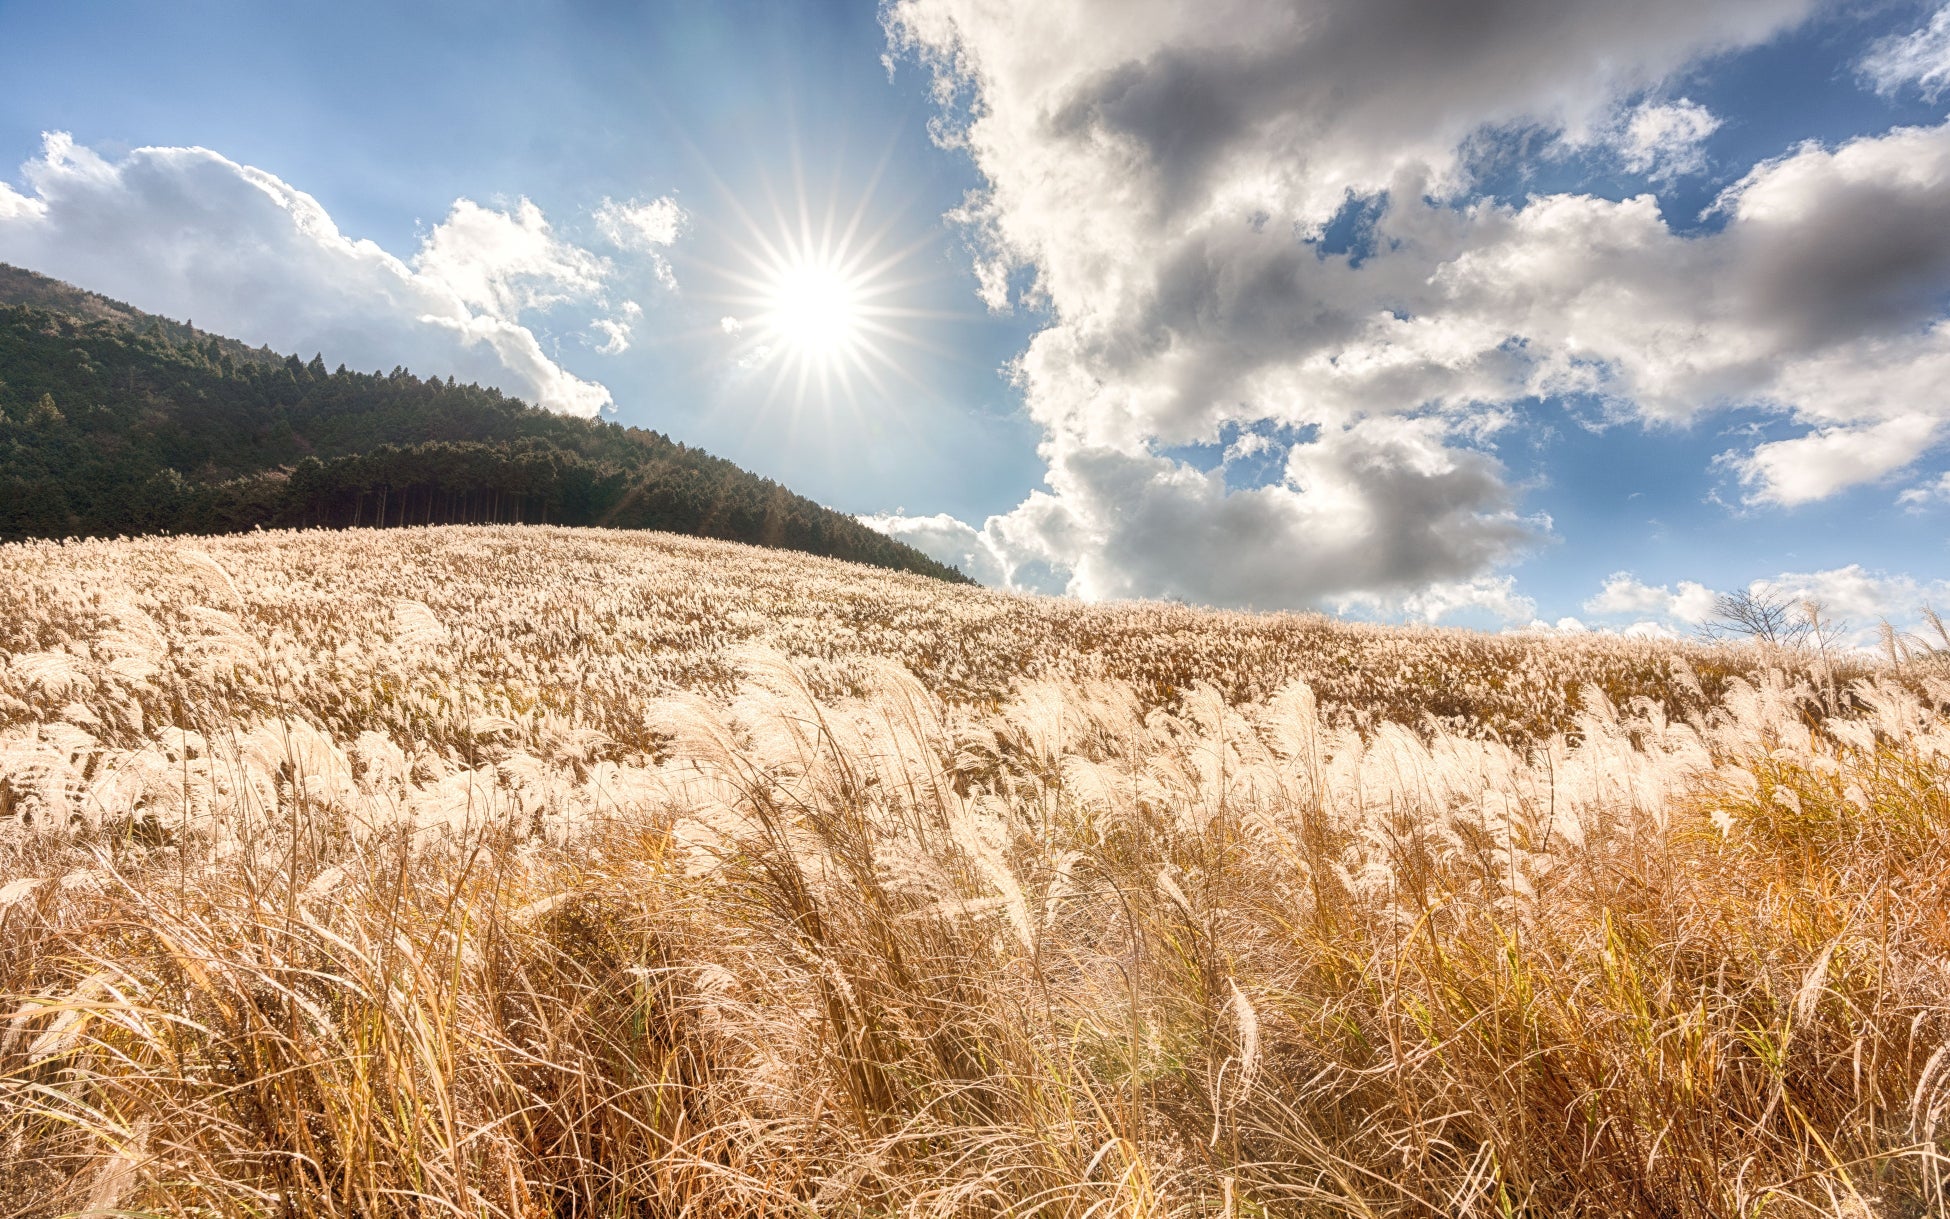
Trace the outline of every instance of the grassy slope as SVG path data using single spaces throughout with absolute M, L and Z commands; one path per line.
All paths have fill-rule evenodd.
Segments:
M 1950 960 L 1950 684 L 1934 673 L 1756 671 L 1760 657 L 1627 640 L 1518 638 L 1008 597 L 851 565 L 662 535 L 569 530 L 453 529 L 0 547 L 0 990 L 19 1013 L 0 1033 L 0 1128 L 18 1214 L 102 1205 L 245 1216 L 292 1198 L 312 1214 L 1104 1214 L 1919 1216 L 1940 1209 Z

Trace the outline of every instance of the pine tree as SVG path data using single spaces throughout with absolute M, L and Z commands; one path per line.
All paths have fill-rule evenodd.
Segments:
M 43 393 L 39 399 L 27 408 L 24 420 L 30 426 L 45 427 L 58 426 L 66 421 L 50 393 Z

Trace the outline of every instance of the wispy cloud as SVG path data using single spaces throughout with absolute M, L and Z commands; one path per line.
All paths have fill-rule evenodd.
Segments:
M 1892 95 L 1912 86 L 1933 103 L 1950 90 L 1950 4 L 1938 10 L 1926 25 L 1908 34 L 1889 37 L 1878 41 L 1861 63 L 1861 70 L 1878 92 Z
M 633 199 L 621 202 L 605 197 L 592 215 L 598 229 L 610 243 L 621 249 L 647 255 L 656 278 L 667 289 L 675 291 L 678 287 L 674 271 L 665 253 L 679 238 L 690 222 L 689 214 L 670 195 L 643 202 Z
M 1703 172 L 1707 168 L 1704 147 L 1706 141 L 1723 123 L 1704 106 L 1684 98 L 1669 102 L 1644 102 L 1623 115 L 1607 141 L 1616 149 L 1625 170 L 1662 180 Z

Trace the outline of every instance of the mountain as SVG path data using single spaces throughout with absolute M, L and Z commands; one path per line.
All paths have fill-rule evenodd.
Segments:
M 216 336 L 19 268 L 0 265 L 0 540 L 165 532 L 211 534 L 278 526 L 341 527 L 452 523 L 527 522 L 661 530 L 796 550 L 966 583 L 962 573 L 771 481 L 654 431 L 551 414 L 488 387 L 418 377 L 400 367 L 387 374 L 354 372 Z

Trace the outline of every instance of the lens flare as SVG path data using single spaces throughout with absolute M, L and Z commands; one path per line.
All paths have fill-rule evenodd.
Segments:
M 807 261 L 781 268 L 773 285 L 768 310 L 757 320 L 762 329 L 802 358 L 820 360 L 845 355 L 861 339 L 861 286 L 850 279 L 844 269 L 827 261 Z
M 866 401 L 888 401 L 891 381 L 905 382 L 922 398 L 930 392 L 902 362 L 909 350 L 943 351 L 921 334 L 930 322 L 964 316 L 915 305 L 938 276 L 919 255 L 937 239 L 934 231 L 909 231 L 904 241 L 893 237 L 906 218 L 874 203 L 880 170 L 861 181 L 850 206 L 841 206 L 846 181 L 837 175 L 823 207 L 814 200 L 795 157 L 792 187 L 783 199 L 768 186 L 742 197 L 726 188 L 724 213 L 735 222 L 724 234 L 726 261 L 699 263 L 721 287 L 707 298 L 723 312 L 717 328 L 734 339 L 734 360 L 742 375 L 766 378 L 765 403 L 796 414 L 810 407 L 859 410 Z

